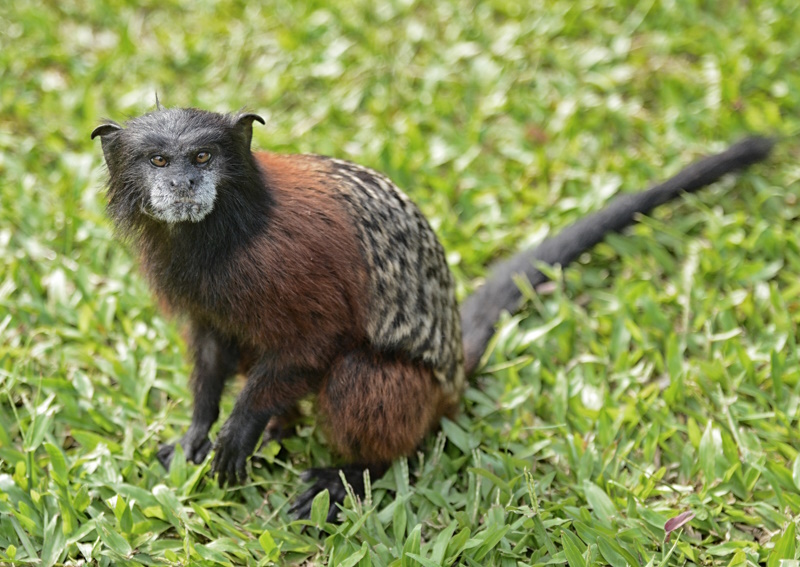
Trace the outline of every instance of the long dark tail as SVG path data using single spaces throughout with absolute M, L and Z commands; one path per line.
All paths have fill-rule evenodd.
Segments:
M 716 181 L 727 173 L 747 167 L 767 158 L 774 144 L 774 140 L 760 137 L 752 137 L 739 142 L 723 152 L 695 162 L 670 179 L 643 192 L 618 196 L 604 209 L 579 220 L 555 236 L 547 239 L 535 248 L 523 251 L 498 264 L 485 284 L 463 302 L 461 309 L 466 371 L 468 376 L 474 372 L 494 331 L 495 325 L 502 311 L 515 311 L 521 300 L 521 293 L 512 277 L 525 274 L 534 288 L 548 278 L 534 267 L 534 262 L 565 266 L 584 252 L 603 240 L 608 233 L 620 231 L 634 222 L 636 214 L 644 214 L 686 192 L 693 192 Z

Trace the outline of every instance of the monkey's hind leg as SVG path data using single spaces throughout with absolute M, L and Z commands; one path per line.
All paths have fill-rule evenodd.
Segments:
M 430 369 L 399 356 L 387 355 L 366 350 L 349 352 L 334 362 L 319 394 L 317 403 L 320 419 L 333 449 L 342 456 L 347 466 L 311 469 L 304 475 L 304 479 L 314 481 L 313 486 L 298 498 L 291 511 L 303 519 L 309 516 L 313 498 L 325 489 L 329 489 L 330 501 L 328 521 L 333 521 L 338 513 L 337 504 L 343 503 L 346 493 L 339 474 L 340 469 L 358 497 L 364 496 L 363 470 L 369 470 L 372 479 L 377 480 L 388 468 L 394 459 L 412 454 L 428 432 L 436 426 L 442 416 L 453 411 L 454 403 L 449 403 Z
M 219 417 L 219 404 L 226 380 L 236 372 L 239 359 L 239 349 L 234 341 L 224 337 L 213 329 L 196 324 L 191 325 L 189 343 L 195 364 L 190 381 L 194 399 L 194 404 L 191 424 L 179 442 L 187 460 L 199 464 L 205 459 L 212 447 L 208 434 L 211 427 Z M 157 453 L 157 457 L 164 467 L 169 469 L 174 453 L 175 444 L 165 444 L 160 447 Z

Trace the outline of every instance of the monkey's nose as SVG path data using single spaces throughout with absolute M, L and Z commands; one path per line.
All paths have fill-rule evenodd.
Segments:
M 181 178 L 172 178 L 170 181 L 170 186 L 174 189 L 180 189 L 178 188 L 187 189 L 193 189 L 197 181 L 192 177 L 183 177 Z

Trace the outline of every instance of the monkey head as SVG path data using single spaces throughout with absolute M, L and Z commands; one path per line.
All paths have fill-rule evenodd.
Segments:
M 253 121 L 265 122 L 259 115 L 246 113 L 220 114 L 193 109 L 160 109 L 130 120 L 123 127 L 111 120 L 99 126 L 90 134 L 92 138 L 100 136 L 105 159 L 109 171 L 108 198 L 109 213 L 120 228 L 133 228 L 147 218 L 171 225 L 188 222 L 199 223 L 213 211 L 222 191 L 230 191 L 237 184 L 231 183 L 251 158 L 250 149 Z

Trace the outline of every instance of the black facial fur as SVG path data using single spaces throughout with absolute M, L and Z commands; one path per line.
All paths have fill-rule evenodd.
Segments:
M 247 243 L 262 231 L 269 215 L 270 197 L 265 190 L 261 174 L 250 151 L 253 121 L 265 122 L 255 114 L 225 115 L 193 109 L 161 109 L 128 121 L 123 128 L 115 123 L 104 124 L 94 130 L 92 137 L 100 136 L 109 173 L 107 210 L 121 236 L 125 238 L 136 238 L 138 247 L 145 256 L 164 259 L 153 263 L 170 272 L 160 274 L 160 293 L 168 297 L 180 294 L 187 296 L 199 293 L 198 286 L 207 267 L 224 268 L 232 250 Z M 190 162 L 201 151 L 210 152 L 211 158 L 206 165 L 198 165 Z M 154 156 L 161 156 L 168 161 L 167 167 L 156 167 L 151 160 Z
M 240 221 L 248 224 L 244 217 L 249 206 L 265 197 L 250 149 L 253 121 L 265 122 L 255 114 L 224 115 L 193 109 L 161 109 L 131 120 L 123 128 L 115 123 L 101 125 L 93 131 L 92 138 L 100 136 L 109 173 L 109 192 L 108 213 L 123 232 L 134 231 L 149 220 L 171 225 L 202 222 L 218 207 L 232 210 L 236 224 Z M 202 153 L 211 154 L 207 162 L 198 164 L 197 156 Z M 166 163 L 159 168 L 152 160 L 157 157 Z

